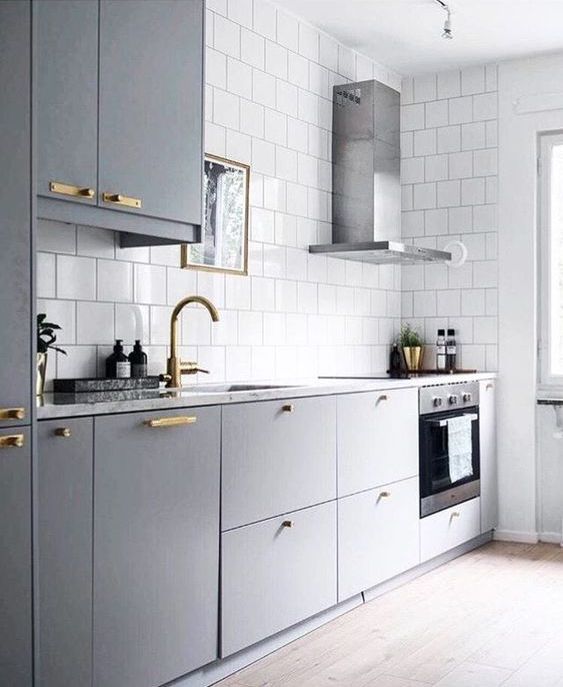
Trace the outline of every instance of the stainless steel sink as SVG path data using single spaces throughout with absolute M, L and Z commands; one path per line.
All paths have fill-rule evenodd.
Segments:
M 188 393 L 192 392 L 197 393 L 230 393 L 254 391 L 276 389 L 293 388 L 293 385 L 259 384 L 246 384 L 242 383 L 240 384 L 208 384 L 188 386 L 183 387 L 181 390 Z

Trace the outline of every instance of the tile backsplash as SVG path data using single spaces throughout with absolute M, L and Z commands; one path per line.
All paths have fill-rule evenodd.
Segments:
M 406 266 L 402 268 L 402 317 L 418 326 L 424 333 L 427 342 L 434 343 L 438 327 L 453 327 L 460 342 L 461 366 L 483 370 L 497 370 L 497 125 L 497 66 L 489 65 L 435 74 L 429 74 L 403 80 L 401 99 L 401 133 L 403 217 L 402 230 L 404 239 L 422 246 L 441 249 L 451 240 L 461 240 L 467 248 L 468 260 L 459 269 L 438 264 Z
M 206 152 L 251 164 L 249 277 L 180 269 L 179 247 L 121 249 L 112 231 L 42 220 L 38 222 L 38 309 L 63 326 L 59 340 L 68 353 L 49 362 L 49 377 L 103 375 L 104 361 L 116 337 L 130 345 L 139 337 L 147 348 L 152 373 L 164 372 L 172 306 L 190 292 L 208 296 L 221 311 L 221 322 L 212 325 L 207 312 L 197 306 L 184 310 L 181 331 L 182 354 L 213 373 L 197 381 L 369 372 L 387 369 L 388 345 L 398 327 L 401 312 L 400 267 L 373 266 L 307 254 L 308 244 L 331 241 L 331 94 L 332 84 L 373 77 L 400 89 L 400 77 L 264 0 L 207 0 Z

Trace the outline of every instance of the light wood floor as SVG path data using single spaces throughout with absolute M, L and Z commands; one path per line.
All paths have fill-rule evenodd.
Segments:
M 445 687 L 563 687 L 563 548 L 548 544 L 528 545 L 493 542 L 352 611 L 219 683 L 216 687 L 425 687 L 432 685 Z

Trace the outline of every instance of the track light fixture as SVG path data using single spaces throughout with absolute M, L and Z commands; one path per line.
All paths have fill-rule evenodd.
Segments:
M 447 14 L 444 24 L 443 29 L 441 36 L 445 39 L 453 39 L 452 25 L 451 20 L 451 10 L 449 5 L 443 0 L 434 0 Z

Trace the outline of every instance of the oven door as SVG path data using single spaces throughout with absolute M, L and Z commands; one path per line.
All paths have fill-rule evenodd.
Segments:
M 420 491 L 421 503 L 420 512 L 421 518 L 480 495 L 479 427 L 479 412 L 477 406 L 421 416 L 419 421 L 420 455 Z M 460 470 L 455 456 L 450 456 L 448 436 L 448 421 L 462 415 L 468 416 L 471 420 L 471 466 L 466 465 L 464 470 Z

